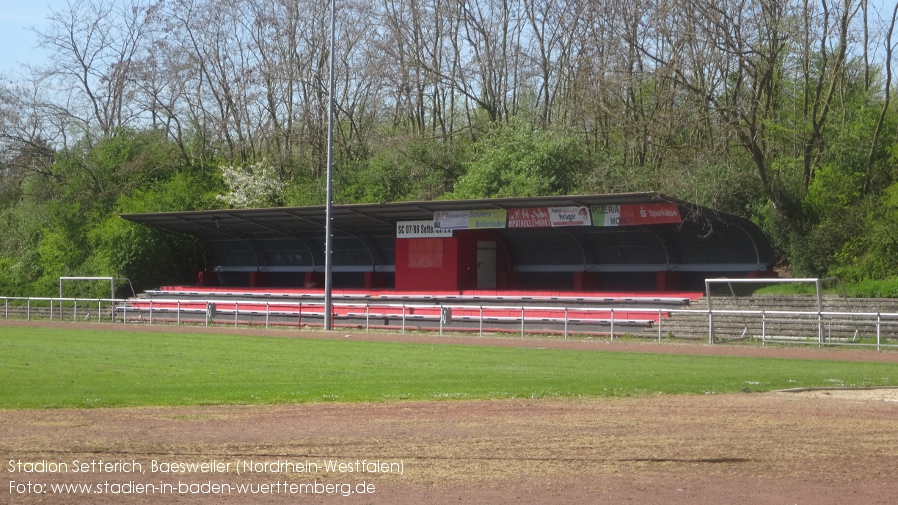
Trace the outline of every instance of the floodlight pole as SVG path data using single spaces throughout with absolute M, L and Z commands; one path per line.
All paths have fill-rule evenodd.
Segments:
M 326 182 L 325 264 L 325 277 L 324 330 L 332 330 L 332 266 L 333 240 L 332 219 L 333 183 L 333 151 L 335 92 L 335 6 L 336 0 L 331 0 L 330 19 L 329 80 L 328 131 L 328 140 Z

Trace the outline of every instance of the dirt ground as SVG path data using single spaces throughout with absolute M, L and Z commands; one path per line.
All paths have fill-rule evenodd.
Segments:
M 15 410 L 0 411 L 0 503 L 342 503 L 413 504 L 476 503 L 528 505 L 549 503 L 648 504 L 892 504 L 898 495 L 898 389 L 809 391 L 696 396 L 663 395 L 618 399 L 510 400 L 151 408 Z M 314 334 L 321 337 L 585 348 L 592 350 L 730 354 L 898 362 L 898 352 L 662 344 L 576 342 L 452 337 L 348 334 Z M 90 489 L 53 489 L 56 484 L 90 485 Z

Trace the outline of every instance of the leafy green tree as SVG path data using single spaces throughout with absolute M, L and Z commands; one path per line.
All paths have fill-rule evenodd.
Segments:
M 871 198 L 859 213 L 858 227 L 862 229 L 852 237 L 837 254 L 835 267 L 832 272 L 839 276 L 843 281 L 858 282 L 868 278 L 881 280 L 898 277 L 898 183 L 894 183 L 879 197 Z
M 463 164 L 467 155 L 468 141 L 459 141 L 452 143 L 434 139 L 404 139 L 405 142 L 387 143 L 369 159 L 338 167 L 337 201 L 349 203 L 383 203 L 400 201 L 436 199 L 451 190 L 452 186 L 464 169 Z
M 534 131 L 524 125 L 513 124 L 498 127 L 479 141 L 475 148 L 475 153 L 466 173 L 458 181 L 449 197 L 456 199 L 558 195 L 574 192 L 588 164 L 585 147 L 578 139 L 550 131 Z
M 0 288 L 3 294 L 21 296 L 33 294 L 32 285 L 42 276 L 39 248 L 41 237 L 47 223 L 46 208 L 29 201 L 23 201 L 0 211 L 0 226 L 4 231 L 0 236 Z
M 184 171 L 173 174 L 170 178 L 151 187 L 134 191 L 119 198 L 115 213 L 111 213 L 90 232 L 90 241 L 94 251 L 93 264 L 101 271 L 130 279 L 135 289 L 142 290 L 167 284 L 196 282 L 196 273 L 207 268 L 207 254 L 202 244 L 196 239 L 149 228 L 120 218 L 118 214 L 176 211 L 203 210 L 215 207 L 216 182 L 207 174 Z
M 203 250 L 195 240 L 177 237 L 121 220 L 118 213 L 208 209 L 216 205 L 214 197 L 223 184 L 216 174 L 184 163 L 175 144 L 157 132 L 123 130 L 92 145 L 84 141 L 57 153 L 53 164 L 46 170 L 33 172 L 17 181 L 21 188 L 6 194 L 17 195 L 18 200 L 0 208 L 0 223 L 6 224 L 6 233 L 0 236 L 0 286 L 8 293 L 34 295 L 53 295 L 60 276 L 85 275 L 129 277 L 142 287 L 153 287 L 161 283 L 195 279 L 196 270 L 203 267 Z M 107 296 L 103 290 L 87 295 Z

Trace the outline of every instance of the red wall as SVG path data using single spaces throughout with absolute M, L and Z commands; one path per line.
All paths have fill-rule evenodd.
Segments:
M 457 258 L 458 252 L 458 239 L 453 238 L 425 239 L 420 238 L 396 239 L 395 258 L 395 289 L 400 290 L 457 290 L 458 280 Z M 432 241 L 437 240 L 442 242 L 442 257 L 441 266 L 423 267 L 410 267 L 410 251 L 416 243 L 420 244 L 424 241 Z
M 477 288 L 477 240 L 492 240 L 497 242 L 497 289 L 509 288 L 506 281 L 510 277 L 504 274 L 508 267 L 504 248 L 500 242 L 485 232 L 477 231 L 457 231 L 455 237 L 430 239 L 426 238 L 397 239 L 395 251 L 395 289 L 400 290 L 473 290 Z M 442 261 L 440 266 L 410 266 L 410 256 L 416 254 L 411 251 L 425 243 L 420 241 L 442 241 Z M 417 261 L 413 257 L 412 264 Z

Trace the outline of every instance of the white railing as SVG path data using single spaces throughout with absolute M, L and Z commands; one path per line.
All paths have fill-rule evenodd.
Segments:
M 410 330 L 468 332 L 480 334 L 500 332 L 518 334 L 557 334 L 566 339 L 575 335 L 606 335 L 612 340 L 621 335 L 636 335 L 663 341 L 665 332 L 682 332 L 690 324 L 675 320 L 689 318 L 707 323 L 705 335 L 711 344 L 739 339 L 753 338 L 765 345 L 772 342 L 800 344 L 898 347 L 898 313 L 753 310 L 718 310 L 694 309 L 502 305 L 349 302 L 333 304 L 335 322 L 346 328 L 373 330 L 395 329 L 405 333 Z M 301 327 L 324 326 L 323 302 L 318 301 L 152 300 L 39 297 L 1 297 L 4 319 L 162 324 L 245 325 Z M 690 325 L 693 330 L 705 323 L 697 322 Z
M 33 318 L 63 321 L 68 320 L 77 321 L 79 317 L 85 321 L 96 321 L 100 322 L 104 320 L 115 321 L 115 308 L 128 300 L 101 298 L 71 298 L 49 297 L 0 297 L 2 301 L 4 318 L 8 320 L 18 315 L 24 316 L 27 321 Z
M 861 345 L 876 346 L 877 348 L 898 346 L 898 313 L 878 312 L 791 311 L 778 310 L 704 310 L 708 317 L 709 343 L 716 343 L 718 339 L 714 321 L 723 316 L 740 316 L 744 322 L 747 316 L 759 334 L 750 333 L 765 345 L 772 342 L 783 343 L 830 345 Z M 785 331 L 786 335 L 775 330 L 778 325 L 793 326 Z M 851 337 L 833 336 L 834 327 L 837 334 L 853 333 Z M 794 326 L 801 326 L 801 330 L 796 331 Z M 796 332 L 804 334 L 796 336 Z

